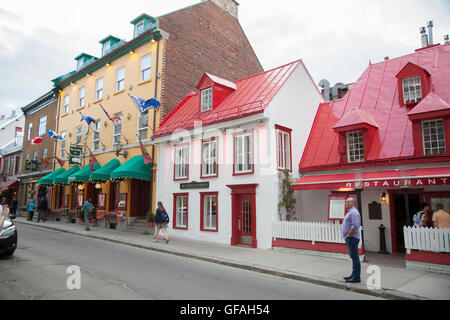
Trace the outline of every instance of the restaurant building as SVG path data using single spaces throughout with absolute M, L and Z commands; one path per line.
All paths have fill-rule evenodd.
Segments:
M 363 246 L 362 250 L 393 253 L 406 251 L 406 260 L 449 264 L 449 231 L 423 228 L 411 228 L 413 215 L 419 211 L 422 201 L 430 204 L 428 215 L 430 221 L 438 203 L 443 204 L 446 211 L 450 212 L 450 92 L 448 81 L 450 77 L 450 44 L 425 46 L 408 55 L 369 65 L 344 98 L 320 104 L 299 167 L 301 178 L 292 185 L 297 201 L 297 219 L 302 222 L 316 223 L 327 232 L 340 231 L 339 224 L 345 213 L 345 199 L 351 196 L 357 200 L 357 206 L 362 214 Z M 281 243 L 278 238 L 273 244 L 312 250 L 346 252 L 342 238 L 331 241 L 332 234 L 323 234 L 315 239 L 301 237 Z

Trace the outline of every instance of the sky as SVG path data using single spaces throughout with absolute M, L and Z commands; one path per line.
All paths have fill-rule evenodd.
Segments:
M 387 56 L 393 58 L 414 52 L 421 45 L 419 30 L 429 19 L 434 21 L 434 43 L 443 43 L 443 36 L 450 33 L 450 0 L 444 0 L 322 0 L 318 1 L 292 0 L 237 0 L 239 4 L 239 21 L 264 69 L 268 70 L 302 58 L 317 85 L 321 79 L 326 79 L 333 85 L 339 82 L 350 83 L 355 81 L 369 64 L 381 61 Z M 51 80 L 75 69 L 75 58 L 81 51 L 99 57 L 101 53 L 100 40 L 110 34 L 126 40 L 132 39 L 133 27 L 129 22 L 144 12 L 154 17 L 200 2 L 200 0 L 167 0 L 163 1 L 135 0 L 126 1 L 110 0 L 89 0 L 67 1 L 45 0 L 34 1 L 26 0 L 0 0 L 0 114 L 10 114 L 12 110 L 26 105 L 50 90 L 52 86 Z

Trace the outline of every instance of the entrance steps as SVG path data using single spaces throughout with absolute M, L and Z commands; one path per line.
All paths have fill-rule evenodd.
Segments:
M 128 225 L 126 231 L 132 232 L 134 233 L 150 235 L 150 234 L 154 234 L 154 227 L 148 227 L 146 218 L 141 218 L 137 217 L 139 218 L 133 218 L 132 222 Z

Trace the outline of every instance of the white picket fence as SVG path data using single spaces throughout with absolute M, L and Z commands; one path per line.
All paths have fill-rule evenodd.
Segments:
M 314 242 L 345 243 L 344 239 L 342 237 L 342 227 L 339 222 L 331 223 L 307 222 L 299 221 L 277 221 L 273 222 L 272 233 L 272 237 L 278 239 L 283 239 L 298 240 L 311 241 L 314 245 Z
M 412 250 L 428 251 L 435 252 L 445 252 L 450 253 L 450 229 L 418 228 L 420 227 L 407 227 L 406 225 L 403 229 L 404 234 L 405 248 L 409 254 Z

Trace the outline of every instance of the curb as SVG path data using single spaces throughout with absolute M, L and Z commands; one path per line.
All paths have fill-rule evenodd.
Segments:
M 26 225 L 53 230 L 70 234 L 124 245 L 142 249 L 184 257 L 227 266 L 255 272 L 314 284 L 368 295 L 380 298 L 394 300 L 429 300 L 430 298 L 420 296 L 406 293 L 391 289 L 386 289 L 372 290 L 367 288 L 362 285 L 351 285 L 339 282 L 334 279 L 319 277 L 315 277 L 308 275 L 297 273 L 293 273 L 285 270 L 277 269 L 271 269 L 265 266 L 241 263 L 210 256 L 206 256 L 192 253 L 188 253 L 145 245 L 113 238 L 63 229 L 57 227 L 45 225 L 38 225 L 24 221 L 15 221 L 14 223 Z

